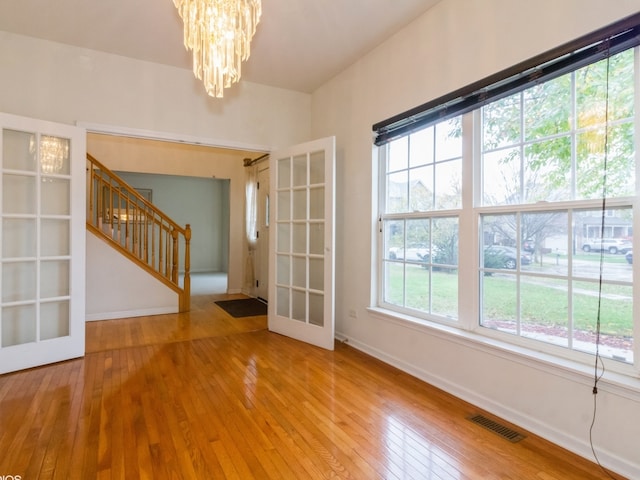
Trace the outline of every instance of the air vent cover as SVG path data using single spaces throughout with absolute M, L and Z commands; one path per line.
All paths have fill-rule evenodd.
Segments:
M 525 438 L 525 436 L 501 424 L 482 415 L 477 414 L 468 418 L 469 420 L 497 434 L 511 442 L 515 443 Z

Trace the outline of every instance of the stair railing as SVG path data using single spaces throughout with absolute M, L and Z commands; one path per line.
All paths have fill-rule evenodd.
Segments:
M 87 169 L 88 175 L 87 228 L 110 243 L 123 254 L 144 268 L 161 281 L 178 293 L 180 313 L 190 310 L 190 251 L 191 229 L 189 223 L 183 228 L 141 195 L 141 194 L 87 152 Z M 180 283 L 179 272 L 181 265 L 184 273 L 182 287 Z M 184 261 L 180 262 L 180 251 L 184 251 Z

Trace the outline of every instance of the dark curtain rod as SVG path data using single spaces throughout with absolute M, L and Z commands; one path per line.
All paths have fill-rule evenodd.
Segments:
M 244 161 L 244 166 L 247 167 L 251 166 L 268 157 L 270 153 L 266 153 L 254 159 L 249 158 L 245 158 Z

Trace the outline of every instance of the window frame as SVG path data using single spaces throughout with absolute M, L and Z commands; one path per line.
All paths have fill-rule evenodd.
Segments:
M 398 218 L 407 218 L 411 215 L 422 218 L 434 218 L 444 216 L 457 216 L 459 221 L 458 264 L 458 318 L 452 321 L 429 313 L 418 315 L 414 312 L 388 305 L 383 301 L 384 261 L 385 254 L 382 250 L 384 244 L 383 219 L 388 217 L 383 214 L 386 195 L 386 146 L 380 146 L 376 149 L 378 161 L 378 185 L 377 280 L 377 292 L 373 295 L 376 311 L 426 327 L 445 328 L 453 327 L 453 331 L 472 334 L 477 341 L 501 345 L 506 349 L 523 349 L 534 355 L 547 355 L 554 363 L 568 360 L 584 365 L 592 365 L 595 358 L 593 354 L 483 327 L 480 322 L 481 293 L 480 264 L 480 220 L 482 215 L 499 213 L 528 212 L 574 209 L 602 210 L 602 199 L 560 201 L 545 205 L 528 204 L 487 206 L 482 204 L 481 173 L 481 106 L 462 114 L 462 196 L 460 209 L 431 211 L 418 214 L 397 214 Z M 634 212 L 632 229 L 640 233 L 640 198 L 638 186 L 640 182 L 640 79 L 640 46 L 635 46 L 634 53 L 635 94 L 634 99 L 634 120 L 636 196 L 606 199 L 606 208 L 629 207 Z M 634 262 L 632 283 L 633 297 L 633 363 L 624 363 L 607 358 L 607 369 L 626 375 L 637 377 L 640 372 L 640 286 L 637 266 Z M 464 292 L 476 292 L 469 298 L 465 298 Z M 572 136 L 578 128 L 573 126 Z M 634 246 L 640 242 L 634 238 Z
M 436 320 L 436 322 L 453 326 L 459 325 L 460 315 L 459 298 L 456 318 L 413 309 L 405 305 L 400 306 L 385 301 L 385 264 L 388 260 L 387 257 L 384 226 L 385 221 L 401 220 L 405 221 L 416 220 L 429 220 L 449 218 L 457 218 L 459 227 L 459 216 L 462 210 L 462 205 L 458 208 L 438 209 L 434 207 L 428 210 L 413 212 L 399 212 L 385 213 L 388 186 L 386 165 L 388 158 L 389 149 L 388 144 L 377 149 L 379 186 L 378 191 L 378 235 L 377 242 L 379 246 L 377 258 L 377 274 L 375 302 L 380 308 L 412 317 L 422 321 Z M 437 160 L 434 155 L 432 166 L 455 160 L 459 157 L 454 157 Z M 429 292 L 432 288 L 431 277 L 433 263 L 431 259 L 427 264 L 429 269 Z M 419 167 L 411 166 L 411 161 L 408 157 L 407 172 Z M 460 159 L 461 164 L 464 163 L 464 145 L 462 145 L 462 155 Z M 445 264 L 443 268 L 449 268 L 453 265 Z M 461 177 L 465 176 L 461 165 Z M 412 263 L 404 261 L 403 266 Z M 406 186 L 410 189 L 410 181 Z M 464 192 L 460 201 L 463 202 Z M 396 173 L 401 170 L 391 170 Z M 432 244 L 431 231 L 430 240 Z M 434 143 L 434 152 L 436 147 Z

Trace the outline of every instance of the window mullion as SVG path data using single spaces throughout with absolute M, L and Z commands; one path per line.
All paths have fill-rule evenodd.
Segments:
M 640 87 L 637 80 L 634 84 L 634 117 L 635 159 L 635 187 L 636 195 L 633 200 L 632 206 L 633 214 L 633 232 L 640 232 L 640 216 L 638 213 L 640 210 L 640 202 L 638 192 L 640 192 L 640 162 L 638 149 L 638 145 L 640 141 Z M 634 321 L 633 330 L 633 344 L 634 368 L 637 373 L 640 373 L 640 282 L 637 281 L 639 271 L 638 262 L 634 261 L 632 268 L 633 287 L 633 317 Z M 640 79 L 640 47 L 634 48 L 634 79 Z M 634 248 L 640 241 L 637 234 L 633 235 L 633 247 L 636 251 L 640 251 L 640 248 Z
M 481 137 L 479 129 L 481 124 L 480 110 L 476 110 L 462 117 L 463 146 L 462 173 L 462 207 L 459 217 L 459 263 L 459 290 L 458 294 L 459 320 L 461 328 L 468 330 L 477 329 L 479 316 L 479 294 L 469 295 L 469 292 L 479 292 L 478 271 L 477 267 L 479 262 L 478 233 L 477 223 L 478 217 L 474 210 L 474 206 L 479 200 L 480 171 Z
M 572 71 L 571 76 L 571 118 L 568 120 L 571 122 L 570 127 L 571 137 L 570 182 L 571 198 L 575 199 L 577 194 L 577 145 L 578 139 L 577 128 L 578 124 L 577 119 L 578 112 L 577 111 L 577 104 L 576 73 Z

